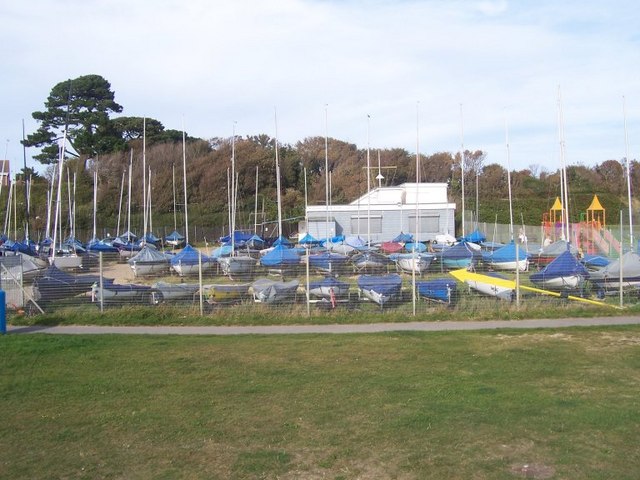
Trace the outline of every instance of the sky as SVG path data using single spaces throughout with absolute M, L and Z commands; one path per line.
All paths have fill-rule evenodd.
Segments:
M 230 137 L 234 129 L 241 136 L 265 133 L 291 145 L 310 136 L 327 136 L 374 149 L 397 147 L 427 155 L 441 151 L 482 150 L 488 153 L 484 164 L 497 163 L 519 171 L 533 165 L 554 172 L 561 162 L 593 166 L 610 159 L 640 158 L 640 10 L 634 0 L 512 0 L 230 0 L 31 0 L 23 2 L 0 0 L 0 153 L 20 169 L 23 163 L 22 120 L 28 135 L 39 127 L 30 113 L 44 109 L 44 102 L 55 84 L 84 75 L 97 74 L 108 80 L 125 116 L 145 116 L 159 120 L 168 129 L 185 129 L 189 135 L 202 138 Z M 31 157 L 38 151 L 27 148 L 27 166 L 42 169 Z M 560 130 L 565 141 L 561 155 Z

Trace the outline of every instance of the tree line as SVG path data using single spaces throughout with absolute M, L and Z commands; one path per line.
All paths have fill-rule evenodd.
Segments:
M 202 226 L 227 225 L 230 185 L 235 185 L 238 201 L 238 225 L 253 226 L 256 204 L 259 222 L 276 220 L 275 139 L 265 134 L 231 138 L 226 137 L 194 138 L 184 134 L 185 143 L 183 151 L 183 131 L 165 130 L 160 120 L 112 116 L 122 111 L 108 82 L 98 75 L 88 75 L 56 84 L 48 97 L 43 111 L 32 113 L 40 127 L 25 139 L 24 146 L 39 148 L 41 152 L 33 157 L 49 167 L 44 178 L 35 178 L 31 189 L 33 229 L 42 229 L 46 215 L 46 191 L 55 165 L 62 155 L 70 175 L 63 176 L 64 199 L 74 190 L 77 228 L 89 228 L 92 223 L 93 171 L 98 173 L 98 216 L 100 227 L 115 231 L 118 215 L 127 202 L 129 162 L 132 166 L 132 212 L 142 212 L 142 140 L 144 130 L 146 146 L 145 162 L 151 174 L 151 205 L 155 225 L 171 225 L 182 222 L 184 207 L 183 174 L 186 180 L 190 219 Z M 366 192 L 368 173 L 371 186 L 378 186 L 377 176 L 381 172 L 383 187 L 416 180 L 416 154 L 398 147 L 370 151 L 371 172 L 366 170 L 367 150 L 335 138 L 309 137 L 292 144 L 277 145 L 281 172 L 281 204 L 284 217 L 295 220 L 304 216 L 305 190 L 309 204 L 325 204 L 326 184 L 330 183 L 330 202 L 337 205 L 351 202 Z M 486 164 L 486 152 L 467 150 L 462 154 L 458 152 L 438 152 L 419 156 L 421 182 L 448 182 L 450 200 L 456 202 L 458 220 L 461 212 L 463 171 L 467 211 L 477 212 L 480 221 L 508 223 L 507 170 L 497 163 Z M 594 193 L 598 195 L 610 218 L 617 218 L 618 210 L 627 208 L 625 166 L 623 161 L 609 159 L 592 167 L 574 165 L 567 167 L 571 217 L 576 222 L 589 205 Z M 511 172 L 514 209 L 518 222 L 536 226 L 560 192 L 560 172 L 548 172 L 533 163 L 528 169 Z M 634 159 L 630 164 L 632 192 L 640 188 L 640 168 Z M 236 179 L 230 179 L 232 142 L 235 148 Z M 66 152 L 59 152 L 60 139 L 65 136 Z M 76 179 L 75 189 L 66 180 L 74 175 Z M 21 180 L 34 171 L 24 171 Z M 187 169 L 183 172 L 183 152 Z

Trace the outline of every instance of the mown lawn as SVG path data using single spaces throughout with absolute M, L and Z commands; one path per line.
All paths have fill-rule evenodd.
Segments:
M 640 326 L 556 330 L 477 332 L 400 333 L 357 335 L 236 336 L 232 337 L 8 335 L 0 338 L 0 403 L 4 415 L 0 425 L 0 479 L 76 478 L 335 479 L 379 478 L 404 479 L 511 479 L 515 478 L 636 479 L 640 470 Z

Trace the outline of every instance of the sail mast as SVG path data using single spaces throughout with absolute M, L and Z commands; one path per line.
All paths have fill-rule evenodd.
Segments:
M 461 224 L 462 228 L 462 237 L 466 236 L 465 229 L 465 159 L 464 140 L 463 117 L 463 108 L 461 103 L 460 105 L 460 136 L 461 148 L 460 152 L 461 172 L 461 185 L 462 193 L 461 197 L 462 211 L 462 220 Z
M 278 139 L 277 116 L 277 112 L 274 107 L 275 133 L 275 149 L 276 171 L 277 197 L 278 228 L 278 239 L 282 234 L 282 215 L 280 197 L 281 199 L 280 165 L 279 167 Z
M 623 111 L 624 123 L 625 145 L 626 168 L 627 184 L 628 203 L 629 219 L 630 241 L 630 245 L 632 252 L 634 249 L 634 236 L 633 231 L 632 208 L 631 183 L 630 174 L 629 142 L 628 139 L 627 127 L 626 106 L 626 100 L 623 95 Z
M 186 167 L 186 136 L 184 128 L 184 122 L 183 120 L 182 142 L 183 164 L 183 168 L 184 174 L 183 178 L 184 200 L 185 224 L 185 238 L 186 244 L 189 244 L 189 232 L 188 215 L 187 192 L 187 182 L 186 178 L 187 174 Z

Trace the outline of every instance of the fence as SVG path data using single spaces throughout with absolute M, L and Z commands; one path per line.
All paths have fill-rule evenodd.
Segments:
M 256 251 L 246 251 L 235 257 L 210 258 L 211 251 L 193 249 L 188 257 L 173 253 L 153 260 L 140 261 L 117 254 L 86 254 L 75 257 L 56 257 L 53 267 L 46 261 L 20 255 L 8 255 L 0 258 L 2 288 L 7 292 L 8 313 L 56 313 L 70 309 L 104 311 L 133 306 L 155 309 L 167 307 L 191 316 L 230 314 L 236 317 L 271 315 L 271 311 L 298 317 L 329 314 L 395 314 L 408 318 L 446 311 L 450 315 L 466 318 L 501 316 L 514 309 L 555 308 L 561 305 L 582 305 L 586 308 L 607 308 L 618 305 L 618 287 L 585 281 L 588 274 L 558 286 L 534 283 L 532 275 L 544 267 L 543 260 L 531 251 L 528 258 L 519 257 L 519 270 L 497 272 L 501 267 L 479 251 L 449 256 L 453 248 L 439 246 L 435 251 L 420 253 L 415 250 L 385 254 L 375 251 L 355 251 L 347 254 L 319 252 L 311 248 L 281 249 L 274 261 Z M 634 303 L 639 295 L 635 283 L 626 281 L 618 285 L 625 291 L 619 297 L 624 304 Z

